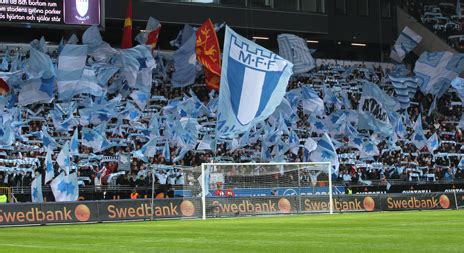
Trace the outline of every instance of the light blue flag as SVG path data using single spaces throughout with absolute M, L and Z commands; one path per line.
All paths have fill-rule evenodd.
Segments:
M 58 62 L 58 71 L 57 80 L 58 94 L 60 99 L 65 100 L 69 100 L 75 95 L 74 92 L 79 89 L 79 83 L 82 77 L 86 63 L 88 49 L 87 45 L 76 45 L 68 44 L 64 46 L 64 47 L 59 57 Z
M 76 126 L 76 128 L 71 139 L 70 144 L 70 154 L 73 155 L 78 155 L 79 153 L 79 146 L 78 133 L 78 129 Z
M 168 140 L 167 142 L 166 140 L 162 153 L 163 156 L 166 161 L 170 161 L 171 160 L 170 153 L 170 148 Z
M 42 174 L 39 174 L 39 175 L 35 177 L 31 184 L 31 196 L 32 202 L 37 203 L 41 203 L 43 202 L 42 185 Z
M 55 78 L 53 77 L 49 79 L 43 79 L 39 78 L 27 80 L 22 87 L 18 97 L 18 104 L 24 106 L 36 103 L 50 103 L 54 100 Z
M 382 90 L 375 84 L 367 81 L 365 81 L 358 109 L 361 111 L 364 105 L 364 101 L 368 99 L 374 99 L 385 112 L 393 111 L 399 107 L 399 104 L 392 98 Z
M 42 143 L 44 147 L 48 150 L 53 150 L 57 147 L 57 143 L 56 142 L 48 133 L 48 131 L 46 127 L 44 126 L 42 126 L 41 137 L 42 139 Z
M 105 136 L 104 136 L 98 132 L 92 129 L 87 128 L 83 128 L 82 133 L 82 137 L 81 142 L 84 146 L 92 148 L 94 152 L 98 152 L 103 151 L 109 148 L 113 147 L 113 145 L 109 142 L 108 141 Z
M 414 132 L 411 137 L 411 138 L 410 142 L 414 144 L 417 148 L 419 150 L 421 150 L 427 144 L 427 140 L 425 137 L 422 126 L 422 121 L 421 114 L 419 114 L 413 128 Z
M 305 142 L 304 145 L 304 155 L 303 160 L 304 162 L 308 162 L 310 161 L 309 157 L 311 152 L 317 149 L 317 144 L 312 138 L 308 137 Z
M 123 118 L 133 122 L 138 121 L 142 115 L 142 114 L 132 103 L 128 102 L 127 102 L 126 106 L 123 112 L 121 114 L 125 117 Z
M 316 115 L 322 115 L 324 112 L 324 102 L 319 96 L 312 88 L 305 86 L 303 87 L 302 88 L 302 98 L 303 96 L 302 104 L 303 110 L 307 113 L 313 113 Z
M 363 149 L 364 139 L 361 137 L 357 135 L 351 135 L 353 136 L 349 136 L 349 141 L 348 145 L 357 149 L 360 151 Z
M 378 156 L 380 153 L 378 148 L 375 143 L 371 141 L 366 141 L 368 142 L 363 143 L 362 148 L 360 153 L 360 157 L 361 159 L 366 158 L 370 158 L 374 156 Z
M 233 137 L 248 130 L 255 124 L 269 117 L 281 103 L 285 94 L 289 79 L 292 74 L 292 70 L 293 64 L 268 50 L 250 41 L 234 32 L 233 30 L 226 26 L 221 81 L 216 129 L 219 137 Z
M 69 173 L 71 166 L 71 158 L 70 154 L 69 141 L 65 141 L 67 142 L 63 145 L 61 150 L 57 157 L 57 163 L 60 167 L 62 169 L 67 173 Z
M 96 75 L 97 81 L 98 84 L 103 87 L 107 87 L 108 85 L 108 81 L 119 71 L 119 67 L 115 66 L 116 65 L 106 64 L 96 63 L 91 65 L 94 70 Z
M 157 66 L 150 50 L 150 46 L 144 45 L 139 45 L 129 49 L 121 50 L 121 57 L 123 65 L 122 71 L 122 75 L 126 78 L 128 86 L 134 88 L 142 89 L 149 93 L 152 85 L 152 70 Z
M 9 63 L 7 58 L 7 54 L 5 54 L 2 60 L 2 63 L 0 65 L 0 70 L 7 71 L 9 70 Z
M 293 63 L 293 73 L 298 74 L 305 73 L 310 71 L 316 67 L 315 61 L 311 54 L 310 50 L 307 46 L 306 40 L 295 35 L 291 34 L 278 34 L 279 55 L 283 58 Z
M 392 126 L 386 122 L 381 121 L 375 118 L 371 113 L 367 112 L 359 112 L 358 117 L 359 115 L 358 122 L 358 129 L 371 130 L 385 137 L 391 136 L 394 132 L 394 130 Z
M 189 149 L 183 146 L 180 149 L 179 153 L 178 154 L 173 160 L 173 161 L 171 162 L 176 163 L 183 159 L 187 153 L 188 153 Z
M 52 161 L 52 155 L 53 151 L 49 150 L 48 150 L 46 155 L 45 162 L 45 184 L 54 178 L 54 169 Z
M 325 132 L 317 144 L 317 148 L 312 152 L 310 156 L 310 160 L 314 162 L 330 162 L 332 167 L 332 173 L 334 174 L 338 174 L 339 165 L 338 156 L 335 147 L 334 147 L 330 138 Z
M 464 69 L 464 55 L 445 51 L 446 52 L 424 52 L 416 62 L 414 71 L 418 79 L 418 86 L 424 94 L 431 94 L 439 97 L 451 86 L 451 81 L 457 77 Z
M 434 133 L 427 141 L 427 149 L 432 153 L 439 148 L 440 144 L 439 142 L 437 133 Z
M 132 155 L 137 158 L 143 160 L 144 162 L 148 162 L 148 158 L 150 157 L 154 157 L 156 155 L 157 149 L 156 145 L 157 143 L 157 139 L 155 138 L 148 141 L 145 145 L 144 144 L 140 150 L 134 151 Z
M 77 178 L 77 172 L 73 172 L 73 173 L 66 175 L 64 173 L 60 173 L 50 184 L 56 202 L 77 201 L 79 196 L 79 188 Z
M 451 82 L 451 86 L 455 89 L 461 100 L 464 105 L 464 79 L 459 77 L 457 77 Z
M 27 62 L 25 67 L 25 71 L 30 79 L 34 79 L 38 78 L 49 79 L 55 76 L 55 71 L 53 63 L 49 55 L 48 55 L 33 48 L 30 48 L 30 56 Z
M 172 76 L 171 82 L 173 87 L 177 88 L 186 86 L 194 83 L 196 76 L 197 70 L 196 63 L 197 65 L 195 46 L 196 48 L 196 36 L 193 32 L 190 37 L 173 55 L 174 62 L 174 66 L 175 70 Z
M 400 34 L 395 43 L 392 49 L 390 56 L 392 59 L 398 62 L 402 62 L 406 55 L 414 49 L 421 42 L 422 38 L 422 37 L 415 32 L 410 28 L 406 26 Z
M 410 100 L 415 94 L 415 92 L 417 88 L 417 83 L 416 83 L 414 78 L 408 77 L 396 77 L 392 75 L 389 75 L 389 78 L 395 91 L 396 97 L 396 98 L 400 104 L 401 108 L 406 109 L 408 108 L 410 104 Z
M 15 141 L 15 137 L 13 129 L 11 127 L 11 122 L 9 121 L 4 122 L 6 123 L 1 123 L 0 126 L 0 145 L 4 145 L 8 146 L 12 145 Z
M 402 139 L 406 136 L 407 133 L 403 123 L 402 117 L 400 117 L 397 122 L 395 126 L 395 132 L 398 137 Z
M 136 104 L 141 110 L 144 110 L 150 96 L 151 95 L 147 93 L 142 91 L 137 90 L 133 92 L 132 92 L 130 96 Z

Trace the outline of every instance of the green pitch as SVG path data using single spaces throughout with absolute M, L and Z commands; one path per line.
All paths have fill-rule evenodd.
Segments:
M 164 252 L 212 252 L 216 253 L 229 252 L 345 252 L 441 252 L 464 252 L 464 211 L 416 211 L 414 212 L 365 213 L 325 215 L 287 216 L 251 218 L 196 220 L 170 220 L 166 221 L 79 225 L 28 227 L 0 228 L 0 252 Z

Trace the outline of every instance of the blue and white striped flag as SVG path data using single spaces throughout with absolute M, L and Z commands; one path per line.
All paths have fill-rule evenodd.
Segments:
M 418 79 L 418 83 L 419 87 L 423 93 L 441 97 L 440 96 L 451 86 L 451 81 L 457 77 L 464 69 L 464 55 L 445 51 L 446 52 L 424 52 L 416 62 L 414 71 Z
M 439 148 L 440 144 L 439 142 L 437 133 L 434 133 L 427 141 L 427 149 L 432 153 L 437 149 Z
M 408 77 L 397 77 L 390 75 L 389 74 L 389 78 L 395 91 L 396 97 L 396 98 L 400 104 L 401 108 L 405 109 L 409 107 L 410 103 L 410 99 L 414 96 L 417 89 L 417 83 L 415 79 L 416 78 Z
M 43 202 L 42 185 L 42 174 L 39 174 L 39 175 L 35 177 L 31 184 L 31 196 L 32 202 L 37 203 L 41 203 Z
M 58 72 L 57 79 L 58 95 L 60 99 L 64 100 L 68 100 L 74 96 L 74 92 L 79 89 L 79 83 L 82 77 L 86 63 L 88 47 L 87 45 L 78 45 L 68 44 L 64 46 L 64 47 L 58 59 Z
M 248 130 L 255 124 L 269 117 L 281 103 L 285 94 L 289 79 L 292 74 L 293 64 L 287 61 L 281 57 L 235 33 L 232 29 L 226 26 L 226 34 L 225 34 L 220 93 L 216 128 L 218 137 L 233 137 Z
M 52 161 L 52 156 L 53 151 L 49 150 L 48 150 L 46 155 L 45 162 L 45 184 L 54 178 L 54 169 Z
M 316 67 L 315 61 L 311 54 L 310 50 L 307 46 L 307 43 L 304 39 L 292 34 L 280 34 L 278 37 L 279 55 L 283 58 L 293 63 L 293 74 L 299 74 L 308 72 Z
M 60 173 L 50 184 L 56 202 L 73 201 L 77 201 L 79 196 L 79 189 L 77 177 L 77 172 L 74 172 L 65 176 L 64 173 Z
M 392 49 L 390 56 L 392 59 L 398 62 L 402 62 L 406 55 L 410 52 L 421 42 L 422 38 L 422 37 L 413 31 L 413 30 L 406 26 L 400 34 L 395 43 L 395 44 Z
M 324 112 L 324 102 L 319 96 L 312 88 L 306 86 L 302 88 L 302 92 L 301 92 L 303 97 L 302 104 L 303 110 L 307 113 L 313 113 L 316 115 L 322 115 Z
M 332 167 L 332 173 L 334 174 L 338 174 L 339 164 L 338 156 L 335 148 L 329 136 L 325 133 L 324 134 L 319 141 L 318 141 L 316 150 L 313 151 L 310 156 L 310 160 L 314 162 L 330 162 Z

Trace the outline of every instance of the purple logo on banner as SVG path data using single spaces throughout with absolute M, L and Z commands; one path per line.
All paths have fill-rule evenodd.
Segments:
M 65 0 L 64 3 L 64 24 L 85 25 L 100 25 L 100 0 Z

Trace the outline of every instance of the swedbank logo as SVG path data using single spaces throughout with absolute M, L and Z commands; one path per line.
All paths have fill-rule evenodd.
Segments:
M 81 222 L 85 222 L 89 220 L 91 215 L 91 214 L 90 210 L 87 205 L 83 204 L 80 204 L 76 206 L 74 212 L 76 219 Z
M 373 198 L 368 196 L 366 197 L 365 197 L 363 201 L 363 205 L 365 210 L 370 212 L 375 210 L 375 202 Z
M 448 209 L 450 206 L 450 202 L 449 198 L 445 195 L 441 195 L 440 197 L 418 198 L 419 197 L 399 198 L 399 199 L 391 197 L 387 197 L 387 207 L 390 209 L 432 209 L 439 208 Z
M 337 211 L 375 211 L 375 200 L 371 197 L 367 196 L 362 199 L 357 197 L 356 198 L 343 200 L 344 199 L 333 199 L 333 209 Z M 308 198 L 304 200 L 304 206 L 303 204 L 304 211 L 329 211 L 330 209 L 329 200 L 322 200 Z
M 291 211 L 291 204 L 289 200 L 285 198 L 280 198 L 282 199 L 279 199 L 278 203 L 278 207 L 280 211 L 280 212 L 285 213 L 290 213 Z
M 449 198 L 445 195 L 441 195 L 439 199 L 439 203 L 442 208 L 444 209 L 448 209 L 450 206 L 450 202 Z
M 182 215 L 188 217 L 190 217 L 194 215 L 195 211 L 195 207 L 193 203 L 191 201 L 187 200 L 183 200 L 180 205 L 180 210 Z

